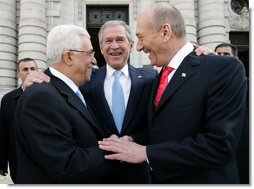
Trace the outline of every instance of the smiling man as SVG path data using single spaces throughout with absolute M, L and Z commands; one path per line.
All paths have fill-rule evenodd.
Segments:
M 81 87 L 87 102 L 93 111 L 98 121 L 108 137 L 114 134 L 124 139 L 131 139 L 124 135 L 128 135 L 141 143 L 144 141 L 138 136 L 142 136 L 142 131 L 147 125 L 147 103 L 152 85 L 153 81 L 158 73 L 154 70 L 149 68 L 136 68 L 129 64 L 128 60 L 133 47 L 133 37 L 134 37 L 130 28 L 125 22 L 118 20 L 113 20 L 105 23 L 101 28 L 99 32 L 99 40 L 101 51 L 106 61 L 106 65 L 97 70 L 95 70 L 91 77 L 91 81 Z M 150 177 L 147 164 L 143 163 L 137 165 L 124 163 L 126 164 L 119 163 L 119 167 L 121 167 L 121 171 L 116 174 L 112 175 L 105 179 L 104 183 L 135 184 L 140 183 L 150 183 Z M 121 74 L 119 79 L 123 97 L 122 106 L 117 106 L 121 103 L 115 95 L 117 93 L 113 90 L 115 81 L 114 72 L 120 71 Z M 116 101 L 116 111 L 114 111 L 115 106 L 113 101 Z M 123 112 L 119 112 L 121 108 Z
M 147 9 L 138 16 L 136 34 L 138 38 L 137 50 L 148 53 L 152 64 L 163 68 L 154 83 L 148 105 L 148 142 L 146 146 L 112 137 L 99 142 L 101 149 L 113 152 L 113 154 L 105 155 L 106 159 L 135 163 L 148 162 L 152 171 L 152 182 L 159 184 L 218 184 L 225 183 L 230 184 L 239 183 L 235 154 L 243 127 L 246 92 L 246 80 L 244 67 L 237 58 L 213 55 L 205 56 L 196 56 L 193 45 L 187 40 L 183 17 L 177 9 L 166 3 L 157 3 Z

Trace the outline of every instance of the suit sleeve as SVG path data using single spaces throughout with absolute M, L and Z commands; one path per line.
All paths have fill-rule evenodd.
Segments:
M 7 116 L 5 114 L 6 100 L 5 96 L 4 96 L 1 101 L 0 118 L 0 170 L 7 172 L 8 163 L 7 165 L 8 155 L 9 137 L 9 133 L 7 129 L 7 124 L 6 120 Z

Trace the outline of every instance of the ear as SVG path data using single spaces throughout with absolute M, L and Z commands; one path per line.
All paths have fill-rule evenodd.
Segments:
M 103 47 L 104 46 L 100 45 L 100 49 L 102 56 L 103 54 Z
M 131 41 L 130 44 L 130 53 L 131 53 L 134 46 L 134 41 Z
M 162 27 L 161 31 L 162 33 L 161 32 L 162 37 L 166 40 L 171 38 L 172 32 L 171 26 L 168 24 L 163 24 Z
M 70 51 L 64 51 L 64 52 L 62 56 L 63 61 L 67 64 L 70 65 L 72 64 L 72 55 Z

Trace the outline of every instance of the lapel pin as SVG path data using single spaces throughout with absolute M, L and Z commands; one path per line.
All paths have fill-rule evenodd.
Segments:
M 138 77 L 139 79 L 143 77 L 141 76 L 140 74 Z
M 182 73 L 181 77 L 182 75 L 182 77 L 186 77 L 186 73 Z

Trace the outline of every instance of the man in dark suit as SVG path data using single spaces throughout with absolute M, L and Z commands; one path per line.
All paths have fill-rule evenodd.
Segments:
M 101 177 L 107 174 L 111 174 L 114 163 L 107 161 L 104 157 L 105 153 L 98 148 L 97 141 L 105 136 L 102 130 L 97 124 L 93 115 L 89 110 L 89 106 L 82 97 L 78 87 L 90 80 L 91 70 L 91 66 L 95 61 L 93 49 L 88 32 L 83 28 L 72 25 L 58 25 L 49 32 L 47 40 L 47 57 L 51 66 L 44 72 L 51 78 L 50 83 L 35 84 L 25 90 L 19 100 L 15 117 L 15 131 L 17 142 L 17 183 L 51 184 L 54 183 L 100 183 Z
M 239 147 L 237 148 L 236 157 L 238 167 L 239 181 L 240 184 L 249 184 L 249 166 L 250 168 L 249 159 L 249 92 L 248 77 L 247 79 L 247 88 L 246 107 L 245 116 L 244 127 L 242 133 L 241 139 L 239 143 Z M 232 44 L 228 43 L 221 43 L 215 47 L 215 51 L 218 55 L 227 56 L 232 56 L 238 58 L 238 50 L 236 46 Z
M 21 83 L 21 86 L 18 88 L 9 92 L 4 95 L 1 101 L 0 118 L 0 174 L 5 177 L 8 172 L 8 162 L 9 164 L 10 174 L 11 178 L 14 183 L 16 182 L 16 171 L 17 167 L 16 162 L 16 157 L 15 138 L 13 135 L 13 115 L 15 112 L 17 103 L 19 98 L 23 91 L 23 87 Z M 18 78 L 20 78 L 22 83 L 23 83 L 27 75 L 32 71 L 38 70 L 37 64 L 36 63 L 34 59 L 30 58 L 25 58 L 23 59 L 22 59 L 18 62 L 17 71 Z
M 87 103 L 89 104 L 102 128 L 108 137 L 115 134 L 123 139 L 127 139 L 126 135 L 131 136 L 131 138 L 140 143 L 144 142 L 141 138 L 143 130 L 147 125 L 147 103 L 153 82 L 157 74 L 156 70 L 149 68 L 136 68 L 127 63 L 130 54 L 133 47 L 133 37 L 131 29 L 125 22 L 118 20 L 113 20 L 105 23 L 101 28 L 99 34 L 99 41 L 102 53 L 106 61 L 106 65 L 97 70 L 94 70 L 90 82 L 82 86 L 81 90 L 84 94 Z M 146 163 L 138 164 L 134 164 L 120 163 L 121 171 L 114 175 L 110 175 L 103 183 L 139 184 L 142 183 L 150 183 L 150 179 L 149 170 Z M 112 111 L 113 95 L 112 89 L 114 78 L 114 72 L 118 70 L 123 73 L 120 79 L 121 84 L 124 94 L 125 108 L 123 121 L 121 125 L 121 130 L 118 130 L 114 118 Z
M 238 176 L 235 153 L 243 127 L 246 91 L 246 79 L 243 65 L 239 63 L 239 60 L 233 57 L 225 57 L 212 55 L 206 56 L 196 56 L 193 51 L 193 46 L 187 41 L 186 36 L 184 22 L 180 12 L 175 8 L 165 3 L 160 3 L 152 6 L 145 10 L 137 19 L 137 50 L 148 53 L 152 64 L 163 68 L 159 76 L 156 80 L 154 84 L 148 106 L 148 116 L 149 120 L 148 131 L 148 145 L 144 146 L 133 142 L 121 140 L 116 137 L 111 137 L 99 142 L 101 149 L 115 152 L 105 156 L 106 159 L 117 160 L 133 163 L 148 162 L 151 169 L 153 183 L 186 184 L 214 184 L 227 183 L 229 184 L 238 183 Z M 172 72 L 166 74 L 167 69 Z M 159 94 L 163 95 L 159 99 Z

